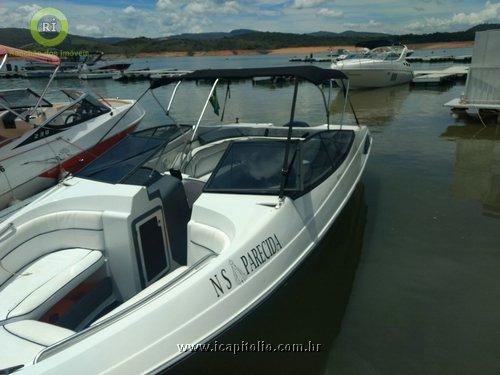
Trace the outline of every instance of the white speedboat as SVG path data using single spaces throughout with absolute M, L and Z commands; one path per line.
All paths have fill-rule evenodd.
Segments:
M 170 104 L 183 81 L 210 80 L 214 82 L 197 124 L 153 128 L 131 134 L 74 176 L 69 177 L 0 224 L 0 368 L 7 372 L 61 374 L 111 373 L 116 374 L 152 373 L 182 368 L 198 355 L 181 345 L 210 343 L 232 330 L 292 280 L 302 266 L 320 250 L 318 245 L 336 219 L 360 180 L 370 153 L 371 139 L 367 126 L 329 125 L 328 103 L 324 100 L 327 122 L 313 127 L 294 118 L 299 79 L 321 86 L 322 82 L 347 78 L 341 72 L 308 66 L 298 67 L 195 71 L 180 77 L 163 78 L 152 83 L 151 88 L 175 84 Z M 290 121 L 285 125 L 238 123 L 219 125 L 200 125 L 218 83 L 254 77 L 294 77 L 295 83 Z M 202 373 L 211 372 L 204 362 Z
M 358 58 L 344 60 L 332 63 L 331 68 L 341 71 L 347 75 L 349 79 L 349 84 L 351 88 L 373 88 L 384 87 L 408 83 L 413 79 L 413 70 L 410 65 L 406 60 L 407 50 L 407 46 L 393 46 L 389 47 L 378 47 Z
M 29 89 L 0 90 L 0 209 L 31 196 L 53 185 L 62 174 L 76 172 L 137 127 L 146 112 L 132 100 L 95 98 L 92 94 L 74 90 L 61 90 L 66 101 L 51 103 L 45 96 L 47 87 L 41 96 Z M 33 55 L 22 54 L 18 52 L 18 56 L 34 59 Z M 57 64 L 58 60 L 56 56 L 52 63 Z M 5 55 L 15 50 L 9 49 Z

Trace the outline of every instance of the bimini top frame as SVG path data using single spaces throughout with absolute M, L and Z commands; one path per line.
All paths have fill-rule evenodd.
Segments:
M 329 108 L 329 104 L 326 99 L 324 91 L 319 86 L 327 82 L 330 92 L 332 87 L 332 81 L 337 80 L 341 82 L 345 99 L 341 123 L 342 123 L 346 106 L 349 88 L 349 84 L 345 85 L 344 81 L 348 82 L 348 78 L 342 71 L 331 69 L 324 69 L 314 66 L 298 66 L 294 67 L 280 67 L 258 68 L 234 69 L 211 69 L 195 71 L 187 74 L 153 80 L 150 86 L 151 90 L 174 83 L 177 83 L 174 89 L 166 112 L 169 113 L 174 97 L 181 82 L 186 81 L 209 80 L 214 80 L 213 84 L 200 116 L 194 127 L 191 142 L 195 139 L 196 134 L 206 109 L 219 81 L 224 80 L 226 81 L 251 79 L 261 77 L 282 77 L 294 79 L 294 88 L 287 139 L 282 171 L 283 177 L 280 192 L 280 200 L 284 199 L 284 193 L 285 185 L 289 171 L 289 158 L 292 129 L 294 122 L 299 80 L 303 80 L 311 83 L 315 85 L 320 89 L 325 107 L 328 127 L 330 125 Z

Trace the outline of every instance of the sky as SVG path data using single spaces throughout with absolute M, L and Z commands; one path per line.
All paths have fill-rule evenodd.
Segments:
M 254 0 L 138 0 L 134 1 L 112 0 L 101 1 L 97 0 L 54 0 L 50 1 L 40 0 L 25 1 L 9 0 L 0 0 L 0 27 L 15 27 L 26 28 L 31 17 L 37 10 L 46 7 L 54 7 L 63 12 L 69 20 L 71 34 L 98 37 L 120 36 L 125 37 L 162 37 L 175 34 L 222 31 L 246 28 L 256 30 L 301 33 L 320 31 L 342 32 L 346 30 L 384 32 L 393 34 L 464 30 L 479 23 L 500 23 L 500 0 L 481 1 L 477 0 Z

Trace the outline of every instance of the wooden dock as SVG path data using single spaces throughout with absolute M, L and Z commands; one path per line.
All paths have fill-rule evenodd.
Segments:
M 454 66 L 447 68 L 439 70 L 418 70 L 414 71 L 414 77 L 411 84 L 420 85 L 437 85 L 452 82 L 461 79 L 466 78 L 469 69 L 468 66 L 462 66 Z

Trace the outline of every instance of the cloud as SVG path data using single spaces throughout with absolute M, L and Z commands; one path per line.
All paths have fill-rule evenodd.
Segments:
M 0 23 L 1 27 L 16 27 L 27 28 L 29 27 L 29 23 L 34 13 L 43 8 L 40 5 L 34 4 L 19 5 L 9 6 L 2 4 L 0 8 Z
M 211 13 L 230 14 L 235 14 L 242 10 L 240 6 L 235 0 L 229 1 L 217 2 L 210 0 L 203 0 L 201 1 L 189 1 L 184 10 L 189 13 L 194 14 L 207 14 Z
M 343 17 L 343 12 L 338 10 L 323 8 L 321 8 L 317 13 L 319 16 L 333 18 L 339 18 Z
M 478 11 L 468 13 L 462 12 L 453 14 L 451 17 L 429 17 L 416 21 L 412 22 L 408 25 L 408 29 L 413 30 L 425 31 L 426 30 L 446 29 L 451 26 L 464 25 L 468 25 L 470 26 L 490 22 L 498 22 L 500 19 L 500 3 L 492 3 L 488 1 L 485 5 L 484 8 Z
M 82 24 L 78 24 L 74 26 L 76 33 L 83 35 L 89 36 L 100 37 L 104 36 L 104 34 L 100 27 L 96 25 Z
M 294 0 L 293 5 L 292 3 L 291 8 L 297 9 L 301 9 L 314 8 L 325 3 L 327 1 L 325 0 Z
M 128 6 L 122 11 L 127 14 L 132 14 L 137 12 L 136 8 L 134 6 L 130 5 L 131 6 Z
M 163 37 L 174 34 L 196 32 L 229 31 L 233 29 L 246 28 L 268 31 L 295 32 L 302 33 L 323 30 L 339 32 L 347 29 L 388 32 L 393 33 L 449 31 L 463 29 L 479 23 L 500 21 L 499 12 L 499 0 L 491 1 L 486 3 L 482 0 L 320 0 L 144 0 L 133 2 L 121 0 L 93 1 L 86 2 L 71 0 L 0 0 L 0 27 L 16 27 L 27 28 L 32 14 L 47 4 L 61 9 L 68 17 L 70 24 L 70 33 L 90 36 Z M 330 22 L 341 18 L 344 22 Z

